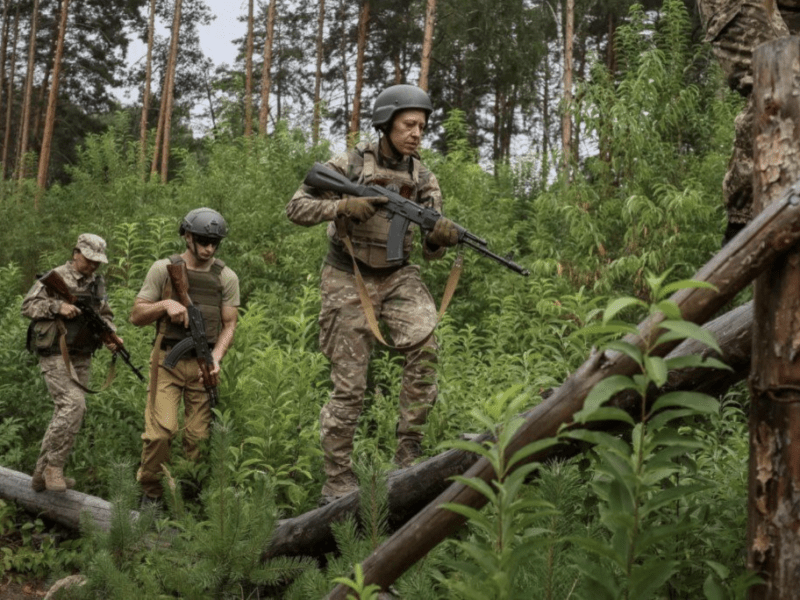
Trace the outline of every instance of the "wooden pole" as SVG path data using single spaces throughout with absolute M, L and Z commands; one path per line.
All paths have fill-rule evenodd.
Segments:
M 752 368 L 749 380 L 751 395 L 748 524 L 748 567 L 761 577 L 764 583 L 749 589 L 750 600 L 788 600 L 796 598 L 800 585 L 800 360 L 800 246 L 795 244 L 756 280 L 754 288 L 754 312 Z M 800 37 L 786 37 L 759 46 L 753 54 L 755 115 L 753 184 L 754 188 L 754 211 L 763 211 L 795 185 L 800 174 Z

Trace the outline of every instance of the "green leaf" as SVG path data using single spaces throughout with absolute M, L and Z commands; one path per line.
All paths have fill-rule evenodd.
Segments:
M 670 295 L 676 291 L 683 289 L 693 288 L 702 289 L 716 290 L 719 288 L 708 282 L 697 280 L 680 280 L 663 286 L 660 290 L 664 297 Z
M 659 326 L 679 336 L 678 338 L 672 336 L 670 339 L 692 339 L 696 340 L 721 354 L 721 350 L 716 340 L 711 332 L 694 323 L 680 320 L 666 320 L 659 323 Z M 657 344 L 662 343 L 660 337 Z M 670 334 L 665 334 L 664 338 Z
M 667 381 L 668 372 L 666 364 L 663 358 L 655 356 L 645 356 L 645 368 L 647 373 L 657 387 L 662 387 Z
M 634 297 L 625 297 L 623 298 L 619 298 L 611 301 L 606 308 L 603 315 L 603 324 L 607 324 L 620 312 L 632 306 L 646 307 L 647 305 L 642 301 Z
M 653 593 L 659 588 L 676 572 L 678 565 L 678 561 L 670 560 L 651 559 L 642 565 L 637 565 L 633 567 L 630 580 L 629 593 L 629 598 L 643 599 L 652 597 Z
M 705 580 L 703 586 L 703 590 L 706 600 L 728 600 L 727 595 L 725 590 L 712 574 L 709 574 Z
M 700 367 L 732 371 L 731 367 L 720 360 L 713 357 L 704 357 L 696 355 L 688 355 L 669 358 L 665 359 L 669 370 L 673 370 L 694 367 Z
M 629 378 L 622 375 L 613 375 L 600 381 L 594 386 L 585 399 L 583 408 L 575 414 L 573 418 L 576 422 L 583 423 L 588 416 L 617 393 L 626 389 L 635 389 L 635 383 Z
M 608 349 L 617 351 L 628 356 L 634 360 L 637 364 L 641 365 L 643 362 L 642 352 L 638 347 L 630 343 L 622 341 L 612 341 L 604 346 Z
M 629 413 L 621 409 L 613 407 L 600 407 L 584 417 L 581 423 L 587 423 L 597 421 L 618 421 L 627 423 L 632 426 L 636 423 L 635 422 Z
M 657 399 L 650 412 L 655 412 L 665 408 L 674 407 L 691 408 L 699 414 L 717 414 L 719 411 L 719 402 L 709 395 L 697 392 L 683 391 L 665 393 Z

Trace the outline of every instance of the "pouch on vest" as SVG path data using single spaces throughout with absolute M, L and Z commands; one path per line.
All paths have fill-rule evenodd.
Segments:
M 46 319 L 31 322 L 28 327 L 26 338 L 26 347 L 28 351 L 35 354 L 55 346 L 58 332 L 57 324 L 55 320 L 50 320 Z

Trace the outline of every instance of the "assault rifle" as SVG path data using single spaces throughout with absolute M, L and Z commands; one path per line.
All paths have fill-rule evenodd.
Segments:
M 194 349 L 197 358 L 197 362 L 201 371 L 204 385 L 209 397 L 210 405 L 212 409 L 217 405 L 219 399 L 218 390 L 218 375 L 211 375 L 211 369 L 215 363 L 206 336 L 204 322 L 201 312 L 193 303 L 188 293 L 188 276 L 185 263 L 181 262 L 177 264 L 168 264 L 167 268 L 172 285 L 179 302 L 187 309 L 189 320 L 187 336 L 173 347 L 164 359 L 164 365 L 172 369 L 182 357 Z
M 108 324 L 99 314 L 88 299 L 79 297 L 71 293 L 65 281 L 57 271 L 51 270 L 40 278 L 41 283 L 49 290 L 61 297 L 65 301 L 77 307 L 85 317 L 90 333 L 105 344 L 113 344 L 117 347 L 112 353 L 113 357 L 119 356 L 142 382 L 146 381 L 142 373 L 131 363 L 131 355 L 124 346 L 122 341 Z
M 388 203 L 380 206 L 390 213 L 390 226 L 387 244 L 387 262 L 398 262 L 403 260 L 403 240 L 410 223 L 415 223 L 424 231 L 431 231 L 442 215 L 435 210 L 418 204 L 405 198 L 397 193 L 378 185 L 368 186 L 356 184 L 339 173 L 328 168 L 320 163 L 315 163 L 305 178 L 304 183 L 317 189 L 334 191 L 340 194 L 353 196 L 368 197 L 382 196 L 388 198 Z M 467 246 L 483 255 L 524 276 L 529 275 L 529 271 L 508 257 L 502 257 L 490 251 L 487 247 L 487 242 L 471 233 L 463 227 L 454 223 L 458 233 L 458 242 Z

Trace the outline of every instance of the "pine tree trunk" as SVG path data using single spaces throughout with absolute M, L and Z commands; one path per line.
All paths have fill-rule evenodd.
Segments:
M 360 129 L 361 97 L 364 75 L 364 58 L 368 35 L 368 30 L 370 15 L 370 0 L 364 0 L 359 20 L 358 29 L 357 54 L 356 67 L 356 80 L 354 93 L 353 106 L 347 142 L 347 146 L 353 146 L 358 136 Z
M 39 164 L 37 183 L 40 190 L 44 190 L 47 184 L 47 179 L 54 127 L 58 93 L 61 62 L 63 55 L 68 13 L 69 0 L 62 0 L 61 12 L 55 54 L 53 61 L 52 75 L 46 114 Z
M 30 31 L 29 46 L 27 67 L 21 124 L 21 132 L 19 142 L 19 148 L 17 154 L 17 161 L 18 179 L 21 181 L 25 179 L 27 175 L 26 171 L 25 156 L 28 150 L 28 138 L 30 130 L 30 126 L 33 83 L 35 59 L 36 37 L 39 8 L 39 0 L 35 0 L 30 22 L 31 24 Z
M 574 0 L 565 0 L 565 16 L 566 20 L 564 46 L 564 87 L 562 129 L 562 148 L 564 176 L 564 182 L 570 181 L 570 167 L 572 151 L 571 146 L 572 130 L 571 132 L 573 56 Z
M 1 166 L 2 164 L 2 179 L 5 179 L 8 172 L 9 149 L 11 142 L 11 136 L 12 120 L 14 101 L 14 82 L 17 58 L 17 48 L 19 29 L 19 5 L 17 5 L 14 18 L 14 29 L 12 46 L 11 65 L 8 80 L 5 123 L 3 144 Z
M 148 123 L 151 95 L 152 64 L 152 60 L 154 40 L 156 0 L 150 0 L 147 49 L 146 56 L 145 79 L 142 100 L 142 110 L 140 122 L 140 168 L 142 172 L 142 177 L 146 179 L 146 172 L 145 168 L 147 153 Z
M 160 154 L 162 147 L 162 140 L 165 121 L 167 92 L 169 72 L 169 64 L 167 60 L 164 72 L 161 87 L 161 94 L 156 131 L 151 162 L 150 172 L 152 176 L 158 173 L 158 167 Z
M 170 151 L 170 141 L 172 110 L 174 97 L 174 86 L 178 52 L 181 15 L 182 4 L 182 0 L 175 0 L 175 12 L 173 20 L 172 34 L 169 63 L 170 67 L 168 73 L 165 109 L 164 114 L 163 143 L 161 158 L 161 181 L 166 183 L 168 176 L 168 171 Z
M 421 61 L 421 68 L 419 82 L 418 84 L 420 88 L 427 92 L 431 58 L 436 9 L 436 0 L 427 0 L 424 33 Z
M 316 65 L 315 76 L 314 99 L 314 109 L 312 129 L 312 143 L 316 145 L 319 139 L 321 120 L 321 83 L 322 77 L 323 47 L 324 20 L 325 18 L 325 0 L 319 0 L 318 22 L 316 44 Z
M 349 99 L 348 76 L 347 43 L 347 38 L 345 34 L 347 25 L 347 0 L 341 0 L 338 13 L 341 27 L 341 34 L 339 37 L 339 46 L 341 61 L 342 87 L 343 92 L 344 122 L 345 126 L 349 126 L 350 117 L 348 112 L 350 104 Z
M 269 102 L 271 83 L 271 72 L 273 51 L 274 35 L 274 29 L 276 14 L 276 0 L 271 0 L 268 8 L 267 25 L 267 32 L 264 49 L 264 54 L 261 83 L 261 99 L 259 119 L 259 128 L 261 135 L 266 135 L 268 124 L 270 108 Z
M 797 360 L 800 335 L 800 325 L 796 317 L 800 310 L 800 246 L 786 243 L 787 251 L 759 276 L 754 285 L 753 355 L 749 385 L 751 393 L 749 434 L 750 443 L 748 527 L 748 568 L 764 581 L 748 590 L 750 600 L 793 600 L 800 588 L 800 443 L 800 364 Z M 786 37 L 757 47 L 753 54 L 754 82 L 752 94 L 755 102 L 753 176 L 754 214 L 785 200 L 785 193 L 795 188 L 800 180 L 800 135 L 796 126 L 800 102 L 800 38 Z
M 245 69 L 245 117 L 244 136 L 249 138 L 252 134 L 253 108 L 252 96 L 253 88 L 253 55 L 254 43 L 253 39 L 254 19 L 254 0 L 249 0 L 248 5 L 247 34 L 246 50 Z
M 8 16 L 10 3 L 11 0 L 4 0 L 3 4 L 2 21 L 2 38 L 0 41 L 0 114 L 2 114 L 3 100 L 3 83 L 5 80 L 5 76 L 7 49 L 8 44 L 9 22 Z

